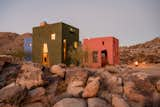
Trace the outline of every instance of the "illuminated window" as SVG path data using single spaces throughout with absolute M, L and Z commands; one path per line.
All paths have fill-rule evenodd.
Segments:
M 43 53 L 48 53 L 48 48 L 47 43 L 44 43 L 43 46 Z
M 78 46 L 78 42 L 76 40 L 74 43 L 74 48 L 77 48 Z
M 63 49 L 63 53 L 65 54 L 63 54 L 64 60 L 65 62 L 66 58 L 66 50 L 67 44 L 66 43 L 66 39 L 63 40 L 63 47 L 64 45 Z
M 55 38 L 56 34 L 54 33 L 52 34 L 51 35 L 51 40 L 55 40 Z
M 32 43 L 29 43 L 29 47 L 32 47 Z
M 93 62 L 96 63 L 98 62 L 98 52 L 97 51 L 93 51 L 92 55 L 93 59 Z
M 75 29 L 71 28 L 70 27 L 70 31 L 71 33 L 75 32 Z

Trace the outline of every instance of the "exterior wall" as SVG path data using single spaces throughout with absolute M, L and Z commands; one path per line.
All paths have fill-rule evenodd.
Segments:
M 60 23 L 56 23 L 58 24 L 53 24 L 47 25 L 40 27 L 34 27 L 33 30 L 33 55 L 32 59 L 33 57 L 33 62 L 42 63 L 43 48 L 43 44 L 46 43 L 47 43 L 48 49 L 48 53 L 49 65 L 57 64 L 61 62 L 61 42 L 62 38 L 61 34 L 62 35 L 61 29 L 62 24 Z M 55 34 L 54 33 L 56 34 L 55 39 L 56 40 L 51 40 L 51 34 Z
M 25 38 L 24 41 L 24 51 L 25 55 L 24 59 L 27 61 L 31 61 L 32 59 L 32 38 Z
M 107 54 L 108 64 L 113 64 L 111 65 L 118 64 L 119 64 L 119 54 L 118 50 L 119 46 L 118 39 L 117 39 L 113 37 L 101 37 L 99 38 L 84 39 L 83 42 L 83 47 L 87 52 L 88 50 L 88 58 L 87 62 L 85 62 L 83 63 L 91 67 L 101 67 L 102 60 L 101 59 L 101 51 L 106 50 L 107 50 Z M 93 51 L 97 51 L 98 53 L 98 61 L 97 63 L 93 63 L 93 57 L 92 53 Z
M 33 29 L 33 52 L 32 56 L 33 62 L 42 63 L 43 55 L 42 57 L 43 51 L 43 44 L 46 43 L 47 43 L 48 48 L 48 52 L 49 66 L 56 64 L 63 63 L 68 63 L 62 59 L 64 59 L 63 56 L 63 40 L 66 39 L 67 41 L 67 50 L 69 49 L 70 43 L 73 44 L 73 41 L 78 41 L 79 39 L 79 31 L 78 29 L 64 23 L 60 22 L 61 23 L 50 24 L 46 24 L 48 25 L 35 27 Z M 69 32 L 69 28 L 71 27 L 75 29 L 75 34 L 77 35 L 71 35 Z M 51 34 L 55 34 L 55 40 L 51 40 Z
M 64 52 L 63 51 L 64 45 L 62 45 L 62 62 L 68 64 L 72 63 L 70 62 L 70 58 L 68 54 L 69 50 L 74 47 L 74 42 L 77 42 L 78 44 L 79 40 L 79 29 L 69 25 L 63 23 L 62 26 L 62 36 L 63 34 L 62 39 L 65 40 L 66 40 L 67 47 L 65 48 L 67 48 L 66 51 L 67 49 L 66 54 L 66 60 L 64 60 L 64 55 L 63 57 Z

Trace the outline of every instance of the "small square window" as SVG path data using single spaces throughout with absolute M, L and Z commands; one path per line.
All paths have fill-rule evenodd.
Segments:
M 56 34 L 54 33 L 52 34 L 51 35 L 51 40 L 55 40 L 55 38 Z

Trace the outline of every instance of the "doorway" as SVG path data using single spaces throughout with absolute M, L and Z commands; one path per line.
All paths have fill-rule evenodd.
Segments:
M 43 64 L 45 66 L 49 66 L 49 62 L 48 53 L 43 53 L 42 65 Z
M 108 64 L 108 59 L 107 50 L 102 50 L 101 53 L 101 66 L 103 67 Z
M 42 61 L 42 64 L 45 66 L 49 66 L 49 62 L 48 49 L 47 43 L 44 43 L 43 46 Z

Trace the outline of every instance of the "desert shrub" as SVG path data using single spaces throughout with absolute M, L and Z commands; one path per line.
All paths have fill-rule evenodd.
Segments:
M 87 59 L 88 55 L 88 52 L 83 50 L 81 46 L 77 47 L 76 49 L 74 48 L 70 48 L 70 49 L 68 53 L 71 60 L 71 63 L 77 65 L 83 65 L 83 63 L 86 57 Z

